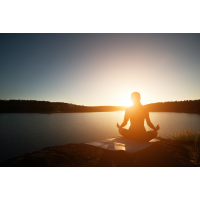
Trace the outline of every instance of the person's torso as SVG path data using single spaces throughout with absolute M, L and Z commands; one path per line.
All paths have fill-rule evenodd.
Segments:
M 148 112 L 147 111 L 142 105 L 138 105 L 140 106 L 133 106 L 129 107 L 126 111 L 128 116 L 130 120 L 130 126 L 129 130 L 133 131 L 136 132 L 134 131 L 141 132 L 146 132 L 144 125 L 144 121 L 146 117 Z

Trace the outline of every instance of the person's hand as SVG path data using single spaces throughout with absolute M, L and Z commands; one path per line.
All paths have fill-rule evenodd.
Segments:
M 160 129 L 159 124 L 156 126 L 156 131 L 158 131 Z
M 121 128 L 117 122 L 117 125 L 115 125 L 119 128 Z

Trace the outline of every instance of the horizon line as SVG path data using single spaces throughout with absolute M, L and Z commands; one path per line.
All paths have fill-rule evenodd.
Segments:
M 99 106 L 89 106 L 77 104 L 65 102 L 54 102 L 43 100 L 33 100 L 17 99 L 0 99 L 1 102 L 1 100 L 6 101 L 11 101 L 9 100 L 19 101 L 39 101 L 43 102 L 56 103 L 62 103 L 71 104 L 79 106 L 92 107 L 101 107 Z M 147 105 L 149 104 L 160 103 L 175 102 L 191 101 L 195 101 L 200 100 L 200 99 L 197 99 L 193 100 L 187 100 L 177 101 L 173 101 L 157 102 L 145 104 L 141 104 L 143 105 Z M 121 105 L 115 106 L 117 105 L 100 105 L 103 106 L 107 106 L 122 107 L 131 107 L 129 106 Z

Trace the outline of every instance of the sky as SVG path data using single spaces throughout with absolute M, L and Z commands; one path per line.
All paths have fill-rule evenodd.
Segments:
M 200 34 L 141 34 L 137 33 L 121 34 L 80 34 L 4 34 L 0 34 L 0 99 L 12 99 L 31 100 L 72 103 L 77 105 L 94 106 L 131 106 L 130 96 L 132 92 L 139 92 L 141 95 L 141 100 L 142 104 L 171 101 L 179 101 L 200 99 Z

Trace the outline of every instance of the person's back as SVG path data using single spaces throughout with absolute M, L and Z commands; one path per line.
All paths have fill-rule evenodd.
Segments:
M 137 106 L 134 105 L 126 109 L 125 114 L 125 118 L 126 116 L 129 120 L 130 118 L 130 125 L 129 130 L 133 131 L 136 132 L 134 131 L 141 132 L 146 132 L 144 125 L 144 121 L 146 118 L 148 111 L 141 105 L 139 105 Z
M 148 141 L 153 138 L 157 136 L 157 130 L 159 130 L 159 125 L 156 126 L 156 127 L 151 123 L 147 109 L 144 108 L 140 102 L 140 94 L 136 92 L 135 92 L 131 94 L 131 98 L 133 102 L 133 106 L 130 107 L 126 109 L 123 123 L 122 123 L 120 127 L 118 123 L 117 122 L 117 126 L 119 129 L 119 133 L 125 137 L 136 140 L 144 141 Z M 149 127 L 150 127 L 154 130 L 146 132 L 144 125 L 144 122 L 145 118 Z M 123 128 L 127 123 L 130 119 L 131 124 L 129 128 L 129 130 Z

